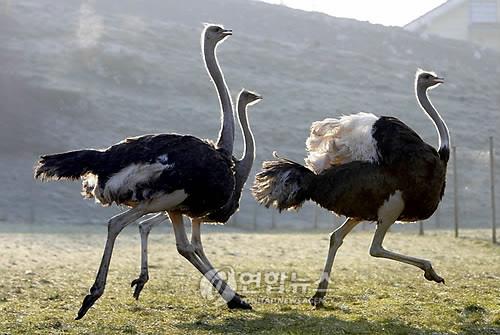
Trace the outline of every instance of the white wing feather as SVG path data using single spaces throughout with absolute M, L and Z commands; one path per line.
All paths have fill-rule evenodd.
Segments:
M 369 113 L 358 113 L 338 118 L 340 119 L 329 118 L 312 123 L 310 135 L 306 142 L 308 156 L 305 160 L 307 166 L 317 173 L 319 173 L 333 165 L 345 164 L 349 162 L 358 160 L 375 162 L 378 161 L 378 156 L 376 142 L 372 135 L 373 127 L 374 123 L 378 120 L 378 117 Z

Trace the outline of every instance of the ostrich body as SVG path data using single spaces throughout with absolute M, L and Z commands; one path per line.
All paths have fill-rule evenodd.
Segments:
M 193 217 L 192 222 L 192 237 L 191 242 L 196 253 L 204 263 L 212 267 L 210 262 L 204 253 L 200 232 L 202 222 L 211 223 L 225 223 L 238 209 L 242 190 L 251 170 L 255 156 L 255 144 L 253 135 L 249 126 L 247 114 L 247 106 L 255 103 L 263 97 L 243 89 L 239 95 L 237 102 L 238 120 L 243 135 L 244 143 L 243 155 L 239 160 L 233 156 L 232 160 L 234 164 L 235 180 L 235 186 L 234 190 L 226 203 L 218 209 L 209 213 L 205 216 L 201 217 Z M 141 271 L 139 277 L 131 282 L 131 286 L 135 288 L 133 296 L 138 299 L 144 286 L 149 279 L 148 266 L 148 236 L 153 226 L 160 224 L 169 218 L 165 215 L 161 213 L 140 223 L 139 227 L 141 238 Z
M 335 255 L 345 236 L 361 221 L 377 221 L 377 226 L 370 249 L 370 256 L 392 259 L 422 268 L 426 279 L 440 283 L 444 281 L 433 269 L 429 261 L 399 254 L 384 249 L 382 243 L 388 229 L 396 221 L 413 221 L 426 219 L 435 211 L 443 195 L 447 163 L 449 156 L 449 134 L 446 125 L 428 98 L 426 91 L 444 81 L 435 74 L 418 70 L 415 83 L 416 93 L 420 105 L 434 123 L 439 135 L 439 150 L 435 149 L 421 139 L 419 135 L 398 119 L 391 117 L 377 117 L 372 114 L 362 113 L 313 123 L 307 143 L 309 154 L 306 160 L 306 167 L 286 159 L 264 162 L 262 171 L 258 173 L 252 190 L 256 200 L 267 207 L 274 206 L 280 210 L 300 207 L 307 200 L 312 200 L 322 207 L 349 218 L 330 235 L 330 245 L 325 267 L 317 290 L 311 301 L 312 306 L 321 307 L 325 296 Z
M 197 268 L 214 286 L 231 308 L 250 309 L 250 305 L 243 301 L 218 275 L 211 265 L 205 263 L 196 255 L 193 245 L 189 242 L 183 223 L 183 214 L 195 218 L 203 218 L 218 210 L 232 198 L 235 188 L 234 165 L 231 154 L 234 140 L 234 119 L 232 105 L 224 79 L 216 58 L 216 46 L 232 32 L 216 25 L 210 25 L 205 28 L 202 34 L 202 47 L 209 74 L 212 78 L 221 98 L 222 125 L 216 145 L 189 135 L 168 134 L 148 135 L 127 139 L 104 150 L 82 150 L 43 156 L 39 161 L 35 171 L 35 177 L 43 180 L 60 179 L 76 179 L 83 178 L 83 194 L 87 197 L 93 197 L 105 207 L 114 203 L 131 207 L 128 211 L 115 216 L 108 222 L 108 235 L 101 263 L 95 280 L 78 313 L 77 319 L 81 319 L 104 291 L 114 243 L 121 230 L 131 223 L 150 213 L 167 212 L 173 227 L 178 252 Z

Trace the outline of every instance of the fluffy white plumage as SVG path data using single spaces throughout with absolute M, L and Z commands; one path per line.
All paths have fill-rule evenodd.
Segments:
M 379 118 L 371 113 L 359 113 L 341 117 L 340 119 L 329 118 L 319 121 L 313 122 L 311 127 L 310 136 L 306 141 L 306 145 L 308 152 L 308 157 L 305 159 L 306 165 L 318 174 L 333 165 L 343 164 L 357 160 L 369 161 L 373 162 L 378 161 L 378 156 L 376 142 L 372 135 L 373 125 Z

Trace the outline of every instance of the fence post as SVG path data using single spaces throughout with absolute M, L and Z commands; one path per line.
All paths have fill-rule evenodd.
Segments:
M 276 210 L 272 209 L 272 216 L 271 229 L 273 229 L 273 231 L 276 227 L 276 220 L 275 216 Z
M 489 140 L 490 144 L 490 173 L 491 191 L 490 189 L 491 195 L 492 220 L 492 242 L 495 243 L 497 242 L 496 235 L 496 219 L 495 196 L 495 180 L 494 176 L 495 172 L 494 149 L 494 143 L 493 136 L 490 136 Z
M 318 228 L 318 217 L 319 213 L 318 215 L 319 208 L 318 206 L 314 206 L 314 229 L 317 230 Z
M 35 184 L 33 180 L 31 180 L 30 183 L 30 192 L 29 196 L 30 198 L 28 204 L 29 202 L 29 223 L 33 225 L 35 223 L 36 217 L 35 209 L 36 203 L 35 199 L 37 199 L 34 194 L 34 188 Z
M 257 202 L 254 202 L 253 220 L 253 224 L 254 230 L 257 230 L 257 214 L 258 206 Z
M 440 208 L 439 205 L 435 212 L 434 217 L 435 215 L 435 222 L 436 228 L 440 229 Z
M 30 224 L 33 225 L 35 221 L 35 216 L 34 203 L 32 193 L 30 196 L 31 198 L 29 204 L 30 204 L 29 209 L 29 219 L 28 219 Z
M 458 219 L 459 210 L 458 205 L 459 207 L 458 200 L 458 184 L 457 167 L 456 150 L 456 146 L 453 146 L 452 151 L 453 165 L 454 195 L 454 219 L 455 237 L 459 237 L 459 217 Z
M 421 219 L 419 222 L 419 235 L 422 236 L 424 235 L 424 231 L 423 222 Z
M 236 226 L 238 226 L 238 222 L 237 218 L 238 216 L 238 212 L 235 212 L 231 218 L 230 219 L 230 224 Z

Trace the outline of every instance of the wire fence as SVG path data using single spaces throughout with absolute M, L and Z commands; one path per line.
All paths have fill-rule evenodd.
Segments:
M 489 137 L 483 148 L 477 149 L 462 147 L 452 147 L 451 156 L 448 165 L 447 185 L 444 197 L 434 215 L 423 222 L 416 224 L 409 224 L 395 225 L 390 229 L 399 230 L 415 230 L 417 234 L 422 235 L 429 230 L 448 230 L 456 237 L 470 234 L 471 230 L 491 231 L 488 237 L 493 243 L 497 243 L 497 236 L 495 180 L 498 171 L 495 162 L 495 150 L 493 137 Z M 287 229 L 298 230 L 333 229 L 339 226 L 345 219 L 321 208 L 312 202 L 308 202 L 298 211 L 284 212 L 280 213 L 274 209 L 268 209 L 257 204 L 253 199 L 248 186 L 243 192 L 240 211 L 231 218 L 229 225 L 247 230 L 260 231 L 264 230 Z M 358 229 L 369 229 L 369 223 L 362 223 Z

